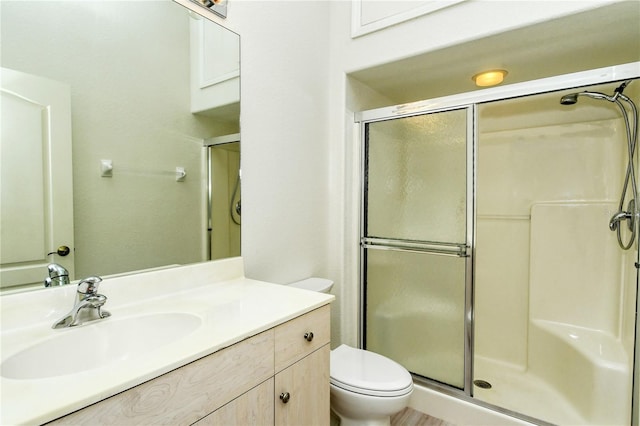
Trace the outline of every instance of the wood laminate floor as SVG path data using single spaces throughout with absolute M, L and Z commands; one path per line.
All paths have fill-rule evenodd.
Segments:
M 442 420 L 422 413 L 407 407 L 402 411 L 396 414 L 391 417 L 391 426 L 455 426 L 454 424 L 446 422 Z M 331 426 L 339 426 L 340 421 L 336 415 L 332 412 L 331 415 Z
M 408 407 L 391 417 L 391 426 L 454 426 L 453 424 L 431 416 L 422 413 Z

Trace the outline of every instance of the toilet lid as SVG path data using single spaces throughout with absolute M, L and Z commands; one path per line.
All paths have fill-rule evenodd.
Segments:
M 357 393 L 376 396 L 395 396 L 404 395 L 411 391 L 413 386 L 411 375 L 404 367 L 390 359 L 369 351 L 353 348 L 346 345 L 342 345 L 332 351 L 330 355 L 330 380 L 333 385 Z

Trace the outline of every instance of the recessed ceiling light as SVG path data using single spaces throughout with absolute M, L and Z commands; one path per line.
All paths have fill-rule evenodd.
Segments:
M 494 86 L 500 84 L 508 73 L 506 70 L 498 69 L 493 70 L 484 71 L 473 76 L 472 79 L 478 87 L 485 87 Z

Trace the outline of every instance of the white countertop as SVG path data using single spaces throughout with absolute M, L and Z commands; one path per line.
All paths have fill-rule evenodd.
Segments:
M 98 291 L 109 298 L 104 308 L 111 313 L 112 317 L 81 326 L 81 328 L 93 327 L 96 333 L 100 333 L 100 323 L 155 313 L 189 313 L 201 319 L 201 326 L 193 332 L 156 349 L 139 355 L 117 360 L 82 372 L 49 378 L 19 380 L 0 377 L 0 424 L 4 425 L 45 423 L 125 390 L 331 302 L 334 296 L 244 278 L 242 258 L 236 258 L 104 280 Z M 38 342 L 81 329 L 77 327 L 55 330 L 50 327 L 55 321 L 67 313 L 73 304 L 76 285 L 62 287 L 0 297 L 2 328 L 0 347 L 2 361 Z M 90 339 L 83 344 L 92 345 Z

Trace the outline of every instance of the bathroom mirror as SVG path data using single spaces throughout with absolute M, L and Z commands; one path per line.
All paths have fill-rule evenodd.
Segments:
M 240 207 L 238 143 L 216 158 L 216 171 L 210 169 L 207 140 L 239 132 L 239 36 L 170 0 L 130 1 L 101 0 L 97 1 L 69 0 L 40 2 L 3 0 L 0 4 L 2 103 L 2 203 L 0 288 L 4 289 L 41 288 L 49 262 L 59 263 L 69 270 L 71 280 L 91 275 L 105 276 L 212 259 L 212 245 L 216 245 L 215 258 L 239 256 Z M 228 214 L 222 235 L 211 227 L 210 215 L 217 208 Z M 210 181 L 229 200 L 210 205 Z

